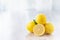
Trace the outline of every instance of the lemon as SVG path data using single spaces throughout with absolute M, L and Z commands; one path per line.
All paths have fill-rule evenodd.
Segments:
M 36 17 L 36 22 L 39 24 L 46 24 L 46 16 L 43 14 L 38 14 Z
M 47 34 L 50 34 L 54 32 L 54 27 L 52 23 L 46 23 L 45 26 L 45 30 Z
M 33 32 L 33 28 L 35 25 L 34 21 L 33 20 L 28 23 L 26 28 L 29 32 Z
M 38 24 L 34 26 L 36 27 L 33 28 L 33 32 L 36 36 L 40 36 L 44 34 L 45 32 L 45 28 L 42 24 Z

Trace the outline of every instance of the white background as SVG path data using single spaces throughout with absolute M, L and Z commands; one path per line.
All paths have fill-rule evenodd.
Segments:
M 0 40 L 59 40 L 60 38 L 60 30 L 59 32 L 60 26 L 60 11 L 59 13 L 60 8 L 59 5 L 60 7 L 59 0 L 55 1 L 57 0 L 34 0 L 36 1 L 32 0 L 31 1 L 25 0 L 0 0 L 0 7 L 1 5 L 0 10 Z M 26 28 L 26 26 L 27 22 L 33 19 L 36 15 L 36 14 L 41 13 L 41 12 L 45 14 L 46 14 L 47 18 L 47 21 L 49 21 L 53 23 L 54 25 L 55 30 L 53 34 L 51 35 L 45 35 L 40 37 L 34 36 L 34 35 L 27 32 L 25 28 Z M 31 6 L 31 4 L 32 4 L 32 5 Z

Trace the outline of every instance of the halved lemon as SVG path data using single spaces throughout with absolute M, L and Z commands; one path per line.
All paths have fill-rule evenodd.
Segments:
M 45 28 L 42 24 L 39 24 L 35 25 L 33 29 L 33 33 L 38 36 L 40 36 L 44 34 L 45 32 Z

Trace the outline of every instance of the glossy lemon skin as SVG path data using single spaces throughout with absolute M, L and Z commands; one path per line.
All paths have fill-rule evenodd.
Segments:
M 33 28 L 33 33 L 37 36 L 42 36 L 45 32 L 45 28 L 42 24 L 38 24 L 34 26 L 36 27 Z
M 35 25 L 34 21 L 30 21 L 27 25 L 26 29 L 30 32 L 33 32 L 33 28 Z
M 48 34 L 52 34 L 54 31 L 54 27 L 52 23 L 46 23 L 45 26 L 45 32 Z
M 38 14 L 36 17 L 36 22 L 39 24 L 46 24 L 46 16 L 43 14 Z

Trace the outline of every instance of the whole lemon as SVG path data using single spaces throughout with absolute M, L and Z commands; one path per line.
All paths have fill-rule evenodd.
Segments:
M 54 27 L 52 23 L 46 23 L 45 26 L 45 32 L 48 34 L 50 34 L 54 32 Z
M 35 25 L 34 21 L 33 20 L 28 23 L 26 28 L 29 32 L 33 32 L 33 28 Z
M 38 14 L 36 17 L 36 22 L 39 24 L 46 24 L 46 16 L 43 14 Z

